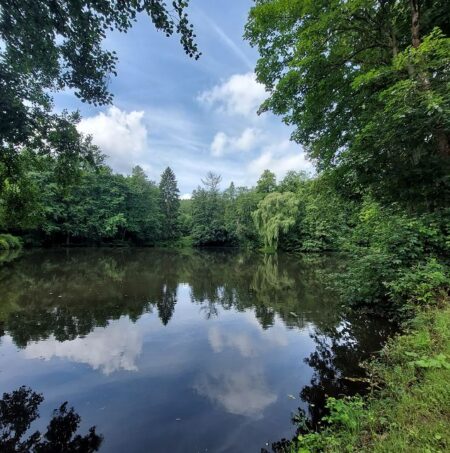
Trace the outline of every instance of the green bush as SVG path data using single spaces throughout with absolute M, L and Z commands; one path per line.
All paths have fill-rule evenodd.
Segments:
M 4 250 L 17 249 L 21 247 L 22 246 L 22 242 L 19 238 L 9 234 L 0 234 L 0 249 Z
M 431 258 L 424 263 L 421 263 L 411 268 L 404 271 L 399 278 L 387 285 L 390 290 L 390 295 L 393 300 L 402 301 L 407 300 L 415 305 L 429 305 L 443 299 L 448 292 L 449 286 L 449 281 L 448 268 L 444 265 L 438 262 L 435 258 Z
M 389 302 L 393 309 L 397 310 L 412 302 L 421 304 L 430 302 L 446 285 L 448 280 L 444 258 L 448 246 L 445 229 L 448 221 L 448 212 L 440 212 L 413 216 L 391 209 L 384 208 L 368 199 L 363 205 L 359 215 L 359 222 L 345 243 L 345 248 L 349 256 L 349 264 L 343 275 L 339 277 L 338 286 L 345 299 L 352 304 L 374 305 L 383 302 Z

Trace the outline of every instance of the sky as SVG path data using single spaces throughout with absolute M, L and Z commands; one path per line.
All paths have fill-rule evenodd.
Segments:
M 113 32 L 106 38 L 104 46 L 118 53 L 117 77 L 110 77 L 109 88 L 114 95 L 113 105 L 98 107 L 81 103 L 70 91 L 55 95 L 55 109 L 79 110 L 84 117 L 78 127 L 81 132 L 92 135 L 94 141 L 108 157 L 106 161 L 117 173 L 129 174 L 133 166 L 140 165 L 151 179 L 158 182 L 162 172 L 168 165 L 175 171 L 182 197 L 187 198 L 209 170 L 222 175 L 222 188 L 226 188 L 232 180 L 237 186 L 253 186 L 264 169 L 273 170 L 279 179 L 289 170 L 305 170 L 311 172 L 313 168 L 299 145 L 290 141 L 291 129 L 282 122 L 281 118 L 268 113 L 257 116 L 257 109 L 267 95 L 263 86 L 256 82 L 253 71 L 259 54 L 242 37 L 248 12 L 253 2 L 249 0 L 191 0 L 188 12 L 196 33 L 201 58 L 196 61 L 186 56 L 176 36 L 167 38 L 155 29 L 147 16 L 142 16 L 128 33 Z

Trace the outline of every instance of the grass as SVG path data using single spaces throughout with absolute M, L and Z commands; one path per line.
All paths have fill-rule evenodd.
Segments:
M 325 419 L 326 427 L 319 432 L 310 432 L 300 436 L 291 451 L 298 453 L 327 452 L 335 453 L 348 452 L 391 452 L 426 453 L 450 451 L 450 308 L 447 301 L 445 306 L 429 309 L 418 314 L 411 323 L 407 331 L 389 341 L 377 361 L 370 363 L 368 367 L 374 389 L 371 395 L 364 399 L 357 397 L 347 398 L 339 400 L 329 399 L 327 404 L 331 414 Z

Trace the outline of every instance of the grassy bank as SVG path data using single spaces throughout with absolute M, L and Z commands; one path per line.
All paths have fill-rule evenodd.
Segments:
M 328 399 L 330 414 L 325 420 L 325 427 L 319 432 L 310 432 L 299 436 L 291 451 L 299 453 L 316 452 L 358 452 L 362 451 L 379 452 L 442 452 L 450 450 L 450 308 L 447 300 L 439 307 L 420 312 L 410 323 L 404 333 L 390 340 L 381 353 L 380 357 L 369 365 L 369 373 L 373 390 L 367 398 L 354 397 L 337 400 Z

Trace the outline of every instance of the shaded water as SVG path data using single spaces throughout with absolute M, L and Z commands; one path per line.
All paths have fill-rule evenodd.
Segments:
M 80 430 L 84 432 L 93 424 L 104 437 L 101 452 L 222 452 L 257 451 L 274 441 L 294 434 L 295 428 L 290 422 L 291 414 L 301 408 L 314 422 L 322 415 L 325 396 L 355 392 L 357 384 L 345 378 L 361 375 L 358 363 L 379 348 L 388 327 L 374 318 L 342 316 L 333 293 L 325 288 L 323 274 L 335 269 L 335 259 L 327 257 L 294 258 L 286 255 L 271 256 L 227 250 L 176 252 L 149 249 L 112 250 L 67 250 L 35 251 L 0 267 L 0 392 L 10 392 L 24 384 L 46 397 L 40 408 L 41 416 L 32 426 L 44 431 L 53 410 L 68 400 L 82 418 Z

